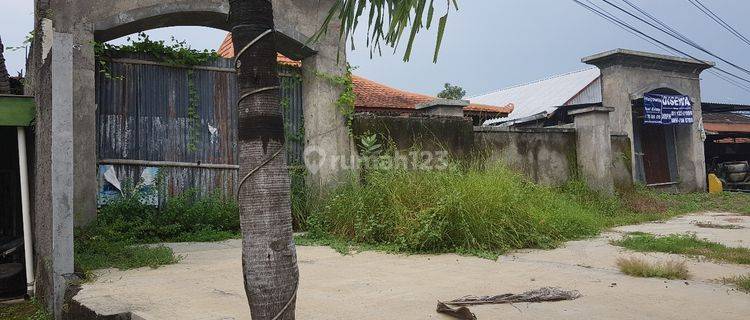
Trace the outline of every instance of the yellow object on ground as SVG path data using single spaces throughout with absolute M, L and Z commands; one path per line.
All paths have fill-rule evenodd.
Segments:
M 708 174 L 708 187 L 709 193 L 721 193 L 723 190 L 723 185 L 722 183 L 715 174 L 711 173 L 712 174 Z

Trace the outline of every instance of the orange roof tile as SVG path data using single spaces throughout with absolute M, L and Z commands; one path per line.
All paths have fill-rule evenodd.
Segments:
M 355 107 L 360 108 L 391 109 L 416 109 L 417 104 L 426 103 L 434 100 L 437 98 L 432 96 L 409 92 L 393 88 L 359 76 L 353 75 L 352 79 L 354 86 L 354 91 L 356 96 Z M 463 109 L 464 111 L 475 112 L 500 113 L 508 114 L 513 111 L 514 105 L 511 103 L 505 106 L 495 106 L 479 104 L 471 104 Z M 225 58 L 230 58 L 234 57 L 234 51 L 231 33 L 228 33 L 218 50 L 218 54 Z M 279 53 L 278 58 L 279 63 L 288 65 L 301 66 L 301 62 L 292 60 L 280 54 Z
M 217 52 L 221 57 L 226 58 L 234 58 L 235 54 L 232 39 L 231 33 L 228 33 L 219 48 Z M 277 59 L 278 63 L 285 65 L 294 66 L 298 67 L 301 66 L 301 61 L 293 60 L 279 53 L 277 55 Z
M 399 109 L 415 109 L 418 104 L 430 102 L 438 98 L 432 96 L 409 92 L 393 88 L 359 76 L 353 75 L 352 79 L 354 86 L 354 92 L 356 96 L 355 108 L 376 108 Z M 478 104 L 471 104 L 464 108 L 464 111 L 496 113 L 509 113 L 513 111 L 513 105 L 512 103 L 502 107 Z
M 417 104 L 424 103 L 434 100 L 436 98 L 425 95 L 407 92 L 390 87 L 359 76 L 353 75 L 352 80 L 356 97 L 355 107 L 368 108 L 412 109 L 415 109 Z

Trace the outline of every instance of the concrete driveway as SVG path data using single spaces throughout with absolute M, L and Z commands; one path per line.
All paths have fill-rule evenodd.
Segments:
M 635 253 L 610 245 L 608 241 L 622 236 L 624 232 L 639 231 L 663 234 L 694 232 L 700 237 L 734 246 L 750 246 L 750 217 L 727 214 L 706 213 L 677 218 L 667 222 L 621 227 L 593 239 L 571 242 L 555 250 L 525 250 L 502 256 L 497 261 L 453 255 L 397 255 L 375 252 L 365 252 L 343 256 L 327 247 L 298 247 L 300 285 L 297 306 L 297 319 L 450 319 L 435 312 L 436 300 L 448 300 L 466 295 L 490 295 L 521 292 L 546 286 L 556 286 L 568 290 L 579 290 L 583 297 L 573 301 L 479 306 L 470 308 L 481 319 L 747 319 L 750 314 L 750 295 L 716 282 L 718 278 L 750 273 L 750 266 L 717 263 L 658 253 Z M 134 319 L 250 319 L 240 271 L 240 242 L 233 240 L 219 243 L 170 244 L 184 258 L 180 263 L 155 269 L 145 268 L 126 271 L 100 270 L 96 282 L 85 284 L 74 300 L 101 315 L 124 314 L 131 313 Z M 615 258 L 639 256 L 652 260 L 674 259 L 686 260 L 693 277 L 689 281 L 637 278 L 621 274 L 615 266 Z M 708 229 L 695 226 L 696 221 L 742 224 L 743 229 Z

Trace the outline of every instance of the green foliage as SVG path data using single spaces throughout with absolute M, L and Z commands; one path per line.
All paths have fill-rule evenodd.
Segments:
M 149 54 L 165 63 L 175 66 L 193 66 L 202 65 L 214 61 L 220 57 L 215 50 L 197 50 L 190 47 L 185 40 L 179 41 L 172 37 L 169 44 L 162 40 L 151 40 L 147 34 L 142 32 L 137 34 L 136 39 L 127 38 L 128 44 L 122 45 L 114 45 L 106 43 L 95 43 L 94 47 L 97 58 L 107 58 L 113 53 L 117 52 L 122 53 L 136 53 Z
M 360 155 L 364 157 L 368 157 L 377 156 L 383 151 L 383 145 L 378 142 L 378 134 L 371 134 L 367 132 L 360 137 L 360 141 L 358 146 Z
M 346 73 L 342 76 L 327 74 L 316 71 L 316 75 L 328 81 L 333 84 L 342 88 L 342 92 L 335 103 L 335 105 L 338 109 L 341 115 L 345 118 L 347 127 L 350 135 L 352 134 L 352 123 L 355 111 L 356 95 L 354 91 L 354 85 L 352 79 L 352 71 L 354 68 L 347 64 Z
M 199 50 L 193 49 L 188 45 L 186 41 L 179 41 L 172 37 L 169 44 L 161 40 L 151 40 L 147 34 L 142 32 L 137 34 L 136 39 L 127 38 L 128 44 L 122 45 L 114 45 L 106 43 L 94 42 L 93 45 L 97 64 L 99 68 L 99 72 L 104 74 L 108 78 L 118 80 L 122 80 L 123 76 L 117 76 L 113 75 L 108 63 L 114 53 L 120 53 L 147 54 L 165 63 L 173 66 L 184 67 L 188 67 L 205 64 L 214 61 L 220 57 L 214 50 Z
M 738 248 L 728 247 L 721 244 L 700 239 L 693 235 L 683 235 L 675 234 L 663 237 L 659 237 L 649 234 L 640 233 L 636 234 L 631 234 L 618 241 L 612 243 L 635 251 L 644 252 L 662 252 L 676 254 L 682 254 L 692 256 L 701 256 L 712 260 L 721 261 L 739 264 L 750 264 L 750 249 L 746 248 Z
M 168 198 L 163 208 L 159 208 L 143 204 L 141 200 L 148 195 L 137 192 L 132 192 L 132 188 L 125 188 L 125 195 L 109 203 L 100 210 L 96 221 L 84 228 L 76 230 L 75 243 L 77 268 L 84 272 L 95 269 L 107 267 L 115 267 L 125 269 L 173 263 L 177 261 L 170 249 L 162 247 L 147 247 L 139 245 L 161 242 L 216 241 L 239 237 L 240 229 L 238 207 L 234 200 L 215 194 L 203 197 L 194 190 L 189 190 L 177 196 Z
M 32 300 L 17 304 L 0 304 L 0 319 L 7 320 L 52 320 L 53 318 L 52 314 L 48 312 L 42 304 L 35 300 Z
M 638 277 L 654 278 L 677 279 L 687 280 L 690 277 L 688 268 L 685 262 L 671 261 L 660 263 L 651 263 L 639 258 L 619 258 L 616 262 L 617 265 L 622 272 L 628 275 Z
M 408 61 L 411 54 L 414 41 L 418 32 L 424 28 L 430 29 L 435 14 L 434 0 L 336 0 L 322 26 L 312 39 L 316 40 L 327 33 L 328 27 L 333 18 L 337 17 L 341 24 L 339 37 L 343 39 L 351 39 L 353 47 L 353 37 L 359 24 L 359 18 L 365 13 L 365 9 L 369 8 L 368 19 L 367 42 L 371 55 L 376 50 L 381 52 L 381 43 L 393 48 L 397 47 L 406 31 L 409 35 L 403 61 Z M 448 0 L 445 14 L 438 19 L 438 27 L 436 45 L 433 60 L 437 60 L 452 3 L 453 9 L 458 10 L 457 0 Z
M 445 83 L 442 91 L 437 94 L 437 97 L 445 99 L 460 100 L 464 98 L 467 92 L 461 87 L 456 85 L 452 85 L 449 83 Z

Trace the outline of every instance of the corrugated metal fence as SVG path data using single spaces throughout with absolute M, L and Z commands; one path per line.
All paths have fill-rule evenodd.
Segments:
M 136 184 L 149 177 L 143 169 L 156 166 L 168 194 L 177 194 L 189 188 L 196 188 L 204 194 L 218 190 L 225 193 L 234 191 L 237 175 L 237 118 L 235 110 L 238 97 L 237 78 L 230 59 L 220 59 L 207 65 L 190 68 L 175 67 L 160 63 L 144 55 L 130 55 L 111 60 L 108 72 L 97 72 L 96 85 L 97 117 L 97 152 L 100 164 L 99 177 L 100 191 L 111 187 L 112 172 L 105 176 L 106 169 L 114 172 L 118 182 Z M 282 67 L 280 71 L 282 102 L 287 130 L 288 159 L 290 164 L 301 163 L 303 146 L 303 121 L 300 77 L 298 68 Z M 190 78 L 197 93 L 197 106 L 190 111 Z

